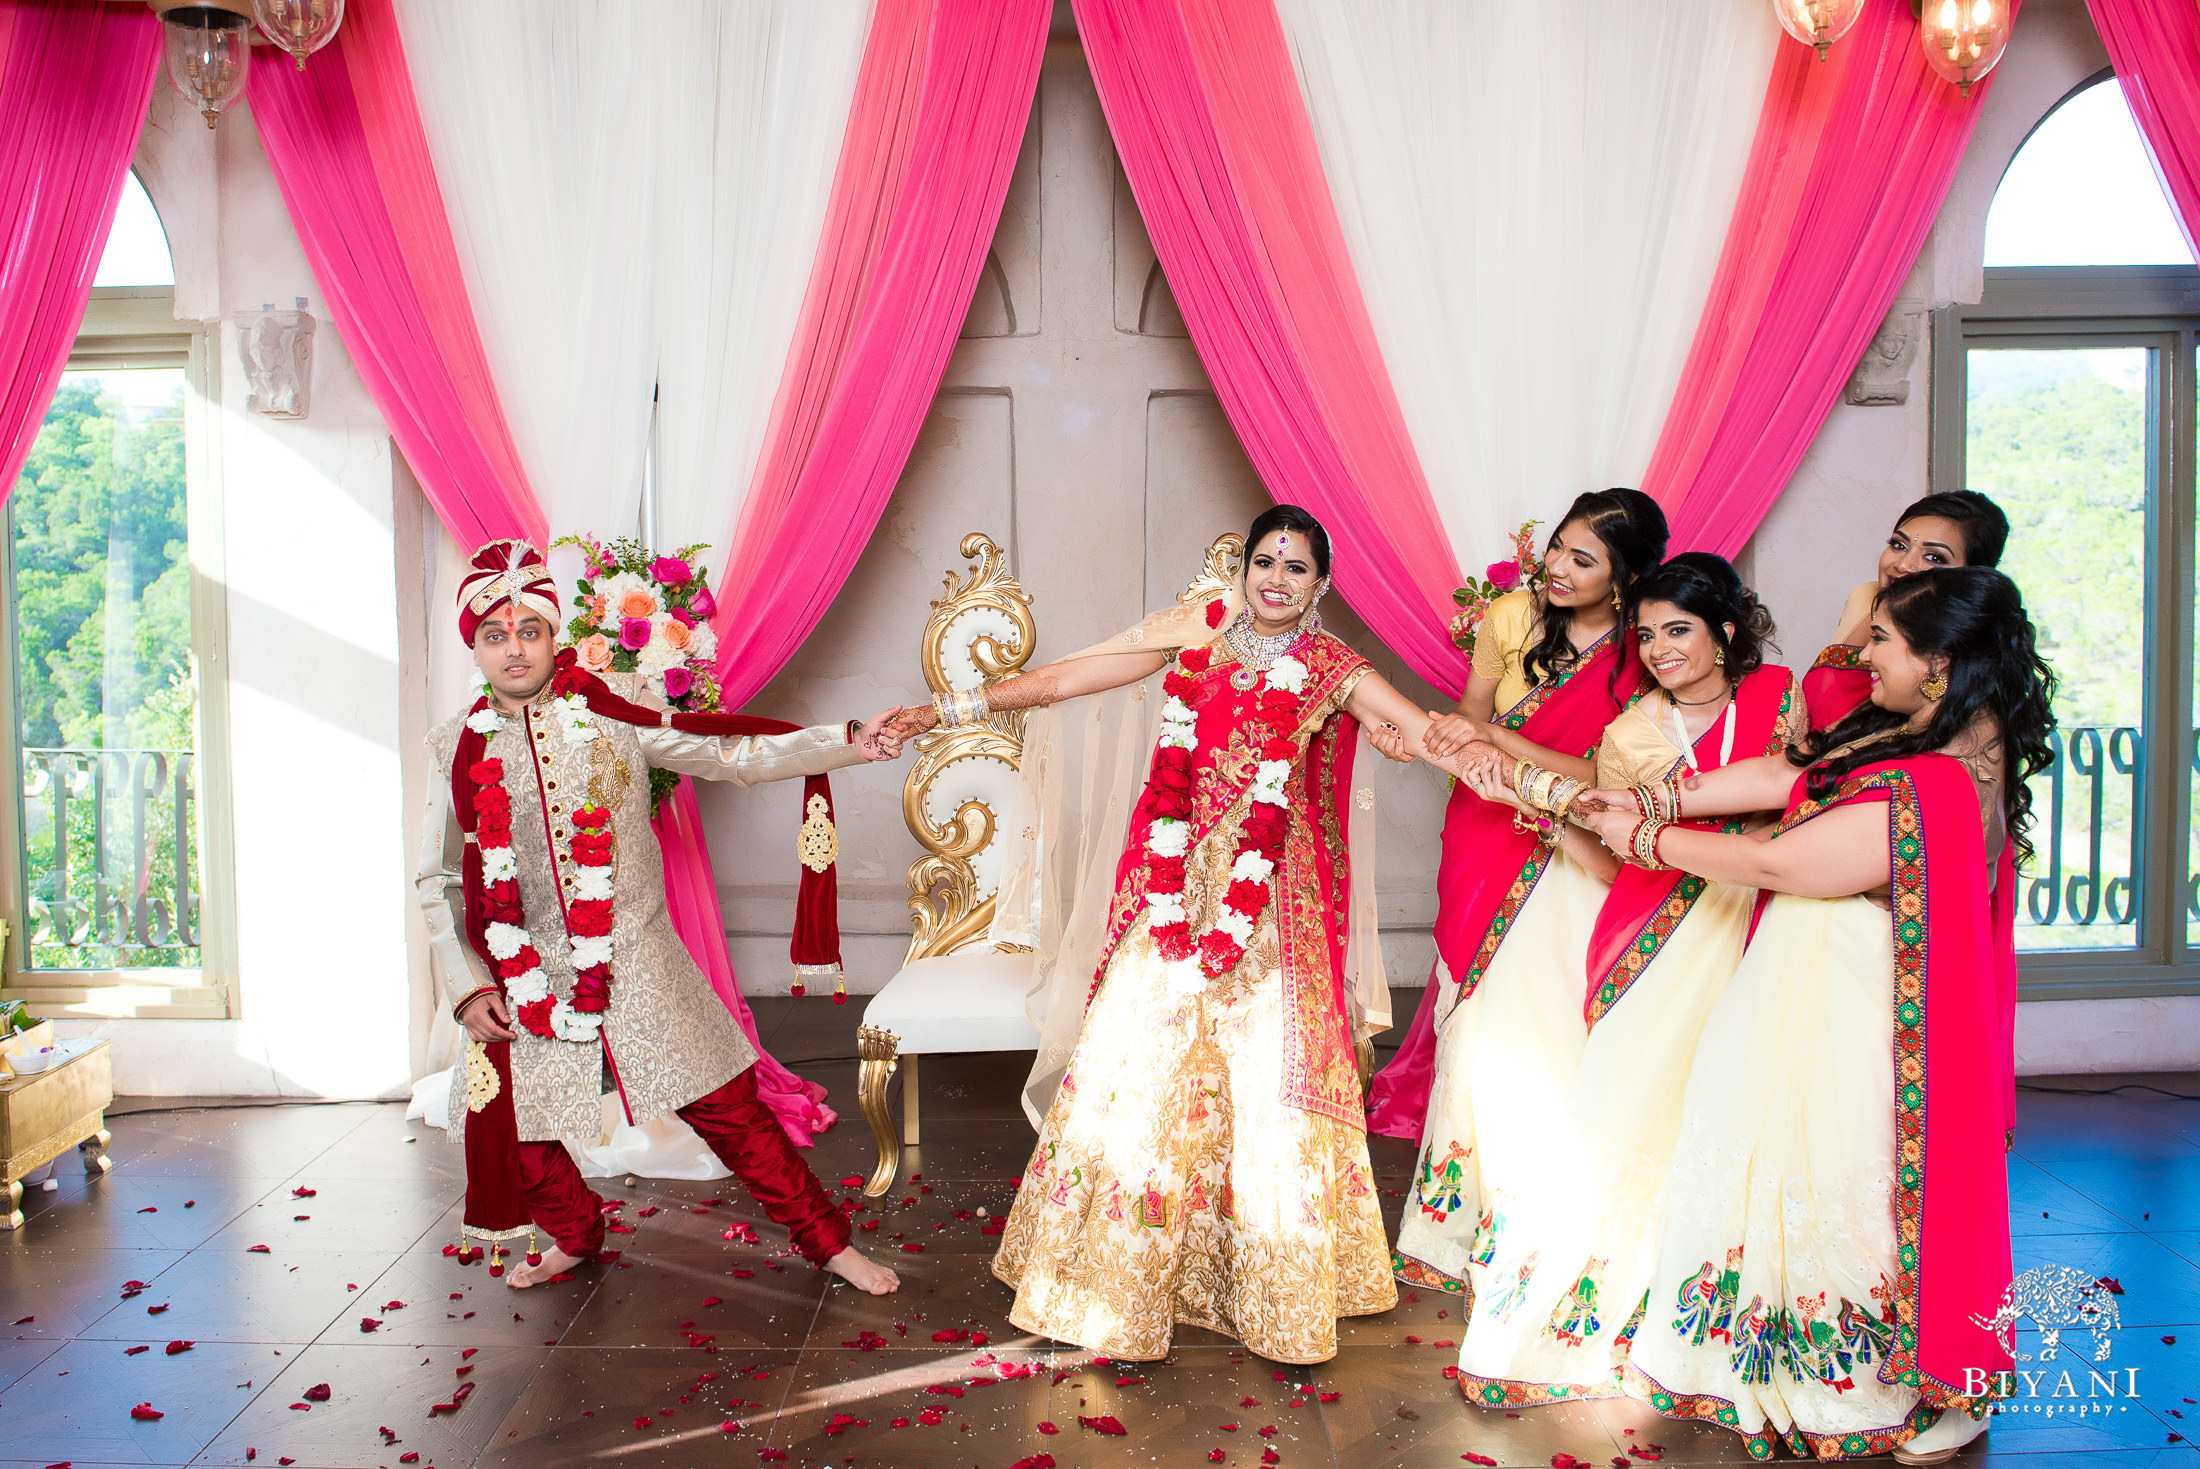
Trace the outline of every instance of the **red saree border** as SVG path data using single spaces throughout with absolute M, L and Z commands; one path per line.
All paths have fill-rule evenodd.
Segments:
M 1596 980 L 1585 1009 L 1585 1021 L 1590 1029 L 1621 1000 L 1647 969 L 1709 886 L 1703 878 L 1683 873 L 1670 878 L 1667 894 L 1640 924 L 1617 959 Z M 1754 680 L 1761 689 L 1768 681 L 1766 673 L 1780 679 L 1782 689 L 1767 732 L 1758 755 L 1780 754 L 1791 736 L 1800 684 L 1790 669 L 1773 665 L 1759 668 L 1743 680 L 1744 689 Z M 1733 835 L 1746 829 L 1747 817 L 1734 817 L 1714 827 L 1704 823 L 1699 828 Z M 1592 960 L 1599 949 L 1593 934 L 1591 942 Z M 1622 891 L 1616 883 L 1607 905 Z
M 1860 646 L 1836 643 L 1823 648 L 1810 666 L 1811 671 L 1830 670 L 1857 672 L 1866 670 L 1861 658 L 1862 650 Z

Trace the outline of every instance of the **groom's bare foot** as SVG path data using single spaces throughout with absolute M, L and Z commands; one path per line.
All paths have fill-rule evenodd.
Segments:
M 532 1265 L 522 1264 L 507 1272 L 506 1283 L 514 1289 L 522 1289 L 547 1281 L 558 1273 L 574 1268 L 580 1261 L 554 1245 L 542 1252 L 539 1263 Z
M 860 1290 L 877 1296 L 898 1290 L 899 1280 L 895 1272 L 869 1258 L 850 1245 L 826 1262 L 823 1269 L 839 1276 Z

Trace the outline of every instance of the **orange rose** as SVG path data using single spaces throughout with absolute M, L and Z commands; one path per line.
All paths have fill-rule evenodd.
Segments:
M 676 650 L 685 651 L 691 645 L 692 633 L 689 627 L 675 620 L 669 620 L 660 627 L 660 634 L 669 646 Z
M 598 673 L 608 671 L 612 665 L 612 647 L 610 641 L 600 633 L 582 639 L 575 645 L 579 662 L 587 670 Z
M 659 610 L 657 599 L 648 592 L 637 589 L 622 593 L 615 610 L 621 620 L 632 618 L 648 618 Z

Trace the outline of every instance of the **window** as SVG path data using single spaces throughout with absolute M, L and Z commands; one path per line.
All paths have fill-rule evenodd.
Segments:
M 2064 100 L 2029 137 L 2005 173 L 1987 221 L 1986 286 L 1980 305 L 1946 309 L 1936 320 L 1933 483 L 1982 490 L 2007 511 L 2012 533 L 2002 565 L 2019 584 L 2059 681 L 2054 765 L 2033 780 L 2035 862 L 2019 879 L 2017 930 L 2023 994 L 2036 998 L 2157 994 L 2200 990 L 2200 850 L 2193 846 L 2200 796 L 2194 679 L 2194 440 L 2196 353 L 2200 353 L 2200 278 L 2117 85 L 2104 73 Z
M 219 726 L 219 686 L 203 672 L 217 662 L 221 619 L 205 573 L 208 517 L 202 460 L 211 354 L 199 333 L 174 321 L 172 262 L 157 214 L 136 177 L 129 178 L 76 345 L 7 505 L 3 580 L 9 619 L 0 650 L 14 694 L 4 898 L 13 930 L 5 994 L 50 1015 L 226 1016 L 219 928 L 220 902 L 209 902 L 210 805 L 205 729 Z

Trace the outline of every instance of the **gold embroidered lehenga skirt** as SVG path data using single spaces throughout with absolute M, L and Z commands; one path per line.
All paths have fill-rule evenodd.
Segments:
M 1237 967 L 1188 996 L 1172 995 L 1142 915 L 1119 941 L 1086 1016 L 1067 1075 L 1049 1108 L 992 1268 L 1018 1294 L 1009 1319 L 1020 1328 L 1132 1361 L 1163 1358 L 1178 1322 L 1229 1335 L 1269 1360 L 1304 1365 L 1335 1355 L 1337 1318 L 1386 1311 L 1397 1299 L 1363 1130 L 1281 1101 L 1287 992 L 1271 906 Z

